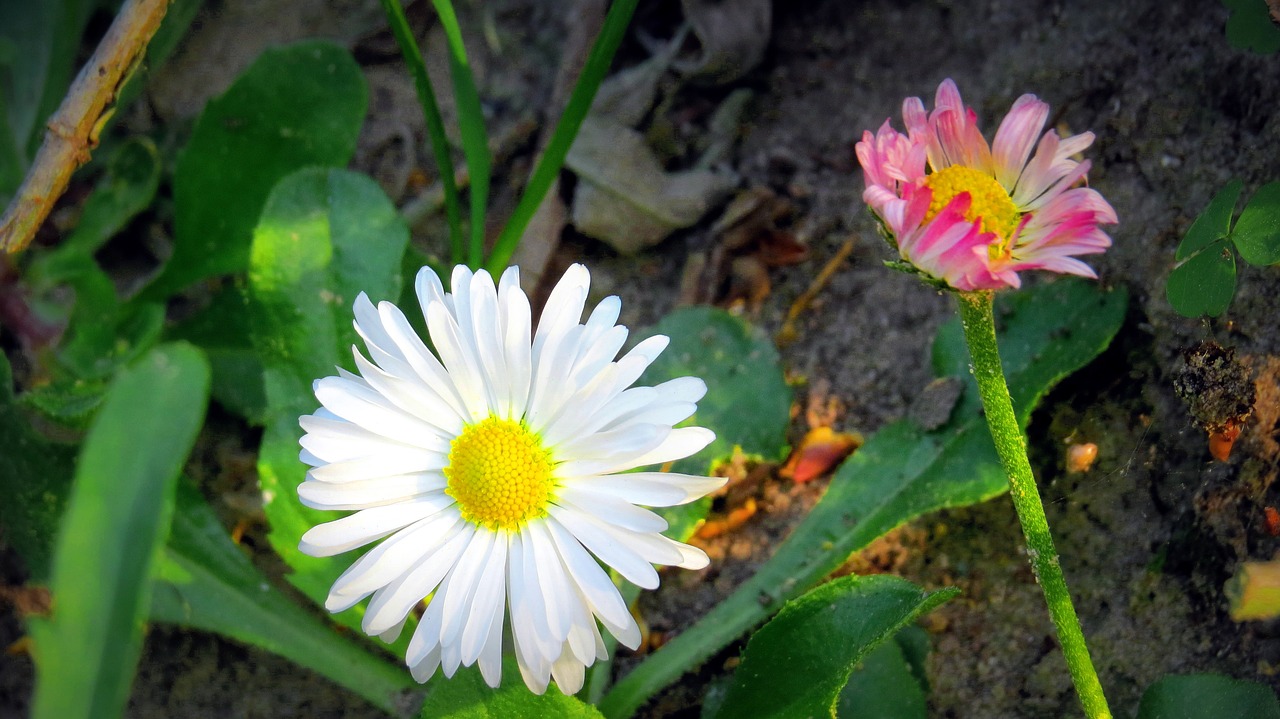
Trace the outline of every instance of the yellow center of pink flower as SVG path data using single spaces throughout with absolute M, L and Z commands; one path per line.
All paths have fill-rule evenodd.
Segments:
M 993 252 L 1006 245 L 1017 227 L 1020 217 L 1018 209 L 1005 189 L 989 174 L 967 166 L 953 165 L 925 176 L 924 184 L 932 190 L 932 199 L 924 221 L 930 222 L 959 194 L 969 192 L 972 202 L 964 217 L 969 222 L 981 221 L 980 231 L 997 235 L 1002 242 L 992 244 Z
M 545 515 L 555 484 L 552 473 L 553 463 L 550 452 L 542 447 L 540 438 L 521 423 L 492 417 L 468 426 L 452 442 L 448 457 L 449 465 L 442 470 L 448 481 L 445 492 L 456 500 L 464 520 L 496 530 L 516 531 L 528 521 Z

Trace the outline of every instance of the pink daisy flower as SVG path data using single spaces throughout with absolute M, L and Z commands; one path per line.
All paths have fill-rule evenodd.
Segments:
M 920 98 L 906 98 L 902 109 L 908 134 L 898 133 L 887 120 L 874 136 L 868 130 L 855 148 L 867 182 L 863 198 L 886 226 L 904 262 L 962 292 L 1020 286 L 1018 271 L 1040 269 L 1097 278 L 1093 270 L 1076 256 L 1102 253 L 1112 241 L 1098 226 L 1118 222 L 1114 210 L 1096 190 L 1075 186 L 1084 179 L 1091 163 L 1070 158 L 1090 146 L 1095 136 L 1089 132 L 1061 139 L 1053 129 L 1039 135 L 1048 117 L 1049 105 L 1029 94 L 1020 97 L 1002 122 L 990 147 L 981 134 L 974 109 L 965 106 L 954 82 L 946 78 L 938 88 L 933 112 L 927 115 Z

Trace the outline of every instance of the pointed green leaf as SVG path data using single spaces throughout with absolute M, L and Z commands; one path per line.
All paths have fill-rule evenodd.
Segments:
M 53 542 L 64 508 L 74 460 L 75 447 L 49 441 L 33 429 L 27 417 L 19 410 L 14 398 L 12 370 L 6 356 L 0 351 L 0 492 L 6 499 L 0 502 L 0 525 L 5 539 L 24 560 L 34 581 L 43 581 L 47 578 Z
M 923 662 L 929 647 L 927 634 L 917 626 L 906 626 L 894 637 L 894 641 L 887 641 L 866 655 L 851 675 L 840 695 L 836 715 L 840 719 L 924 719 L 928 716 L 926 687 L 923 681 Z
M 1280 181 L 1265 184 L 1257 190 L 1242 212 L 1232 233 L 1232 239 L 1242 258 L 1247 262 L 1256 266 L 1267 266 L 1280 262 Z
M 245 270 L 254 228 L 269 193 L 278 180 L 301 167 L 313 166 L 344 167 L 351 159 L 367 105 L 367 88 L 359 67 L 345 49 L 326 41 L 306 41 L 265 51 L 223 95 L 210 101 L 196 124 L 190 142 L 179 158 L 174 180 L 175 224 L 174 253 L 160 278 L 146 291 L 149 298 L 163 297 L 205 277 Z
M 1144 694 L 1139 707 L 1138 719 L 1280 719 L 1280 705 L 1271 689 L 1259 683 L 1234 679 L 1224 676 L 1211 674 L 1168 675 L 1150 686 Z
M 907 624 L 959 593 L 955 588 L 929 593 L 900 578 L 884 575 L 864 577 L 853 575 L 837 579 L 785 604 L 777 616 L 751 637 L 718 717 L 835 717 L 838 700 L 854 668 L 873 650 L 888 640 Z M 886 715 L 864 713 L 866 717 Z M 905 677 L 914 684 L 908 671 Z M 899 662 L 906 671 L 899 652 Z
M 1226 36 L 1231 45 L 1240 49 L 1248 49 L 1260 54 L 1270 54 L 1280 50 L 1280 29 L 1272 22 L 1266 0 L 1224 0 L 1223 4 L 1231 10 L 1226 27 Z
M 1235 257 L 1224 239 L 1214 243 L 1172 270 L 1166 285 L 1166 298 L 1176 311 L 1183 316 L 1195 318 L 1204 315 L 1215 317 L 1221 315 L 1229 306 L 1235 291 L 1236 279 Z
M 1232 217 L 1241 192 L 1242 182 L 1237 179 L 1231 181 L 1216 194 L 1187 231 L 1176 252 L 1175 260 L 1180 261 L 1203 249 L 1213 242 L 1230 235 Z
M 365 292 L 375 301 L 399 297 L 401 260 L 408 242 L 408 232 L 392 203 L 369 177 L 347 171 L 312 168 L 298 171 L 282 180 L 271 193 L 254 235 L 250 264 L 248 312 L 254 346 L 263 364 L 267 408 L 266 425 L 258 466 L 272 546 L 293 570 L 287 580 L 320 605 L 334 580 L 355 558 L 351 556 L 312 558 L 298 551 L 299 537 L 314 525 L 340 518 L 337 513 L 312 510 L 301 505 L 295 488 L 304 480 L 306 467 L 299 459 L 299 416 L 312 413 L 318 406 L 311 389 L 313 380 L 335 374 L 335 366 L 352 367 L 351 346 L 356 340 L 351 307 L 358 293 Z M 341 622 L 358 628 L 363 606 L 337 616 Z
M 175 481 L 204 419 L 210 373 L 203 357 L 191 345 L 173 344 L 156 348 L 141 361 L 117 375 L 86 438 L 58 538 L 52 573 L 53 613 L 49 619 L 32 621 L 31 630 L 38 664 L 33 716 L 39 719 L 118 716 L 123 709 L 141 646 L 143 623 L 150 602 L 151 575 L 168 531 L 173 506 Z
M 976 503 L 1008 491 L 988 430 L 975 402 L 967 401 L 954 410 L 950 423 L 930 433 L 905 420 L 884 427 L 840 467 L 824 497 L 757 573 L 695 625 L 659 649 L 615 686 L 599 705 L 608 717 L 626 717 L 652 694 L 766 618 L 784 601 L 799 595 L 871 541 L 912 518 L 937 509 Z M 1089 282 L 1065 279 L 1001 298 L 996 313 L 1002 320 L 1001 349 L 1016 411 L 1024 427 L 1038 398 L 1065 376 L 1085 365 L 1108 345 L 1124 319 L 1127 296 L 1120 290 L 1101 292 Z M 941 376 L 965 374 L 969 396 L 977 396 L 967 371 L 962 334 L 957 320 L 939 330 L 934 366 Z
M 169 622 L 214 632 L 266 649 L 314 670 L 393 714 L 402 705 L 396 699 L 406 690 L 416 686 L 407 669 L 369 652 L 277 591 L 230 538 L 195 488 L 180 482 L 171 535 L 157 570 L 150 615 L 153 621 Z

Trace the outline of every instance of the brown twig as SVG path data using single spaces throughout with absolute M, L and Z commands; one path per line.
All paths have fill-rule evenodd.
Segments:
M 782 326 L 776 336 L 775 341 L 781 346 L 788 345 L 798 337 L 798 331 L 796 327 L 797 320 L 809 306 L 852 252 L 855 246 L 857 237 L 853 236 L 848 239 L 837 251 L 835 255 L 826 263 L 813 280 L 808 288 L 796 299 L 789 309 Z
M 25 248 L 64 191 L 73 172 L 90 159 L 90 151 L 97 147 L 98 135 L 108 114 L 104 114 L 160 24 L 171 0 L 126 0 L 112 25 L 89 61 L 81 70 L 58 110 L 48 122 L 45 137 L 31 168 L 0 222 L 0 248 L 15 254 Z

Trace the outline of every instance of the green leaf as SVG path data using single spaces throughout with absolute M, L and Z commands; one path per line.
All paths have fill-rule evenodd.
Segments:
M 1219 240 L 1173 269 L 1166 283 L 1166 297 L 1172 307 L 1181 315 L 1194 318 L 1203 315 L 1214 317 L 1221 315 L 1229 307 L 1235 291 L 1236 279 L 1235 257 L 1225 240 Z
M 153 141 L 145 137 L 133 137 L 120 145 L 110 159 L 106 172 L 84 204 L 80 219 L 74 231 L 58 248 L 53 257 L 69 255 L 91 255 L 118 233 L 135 217 L 150 206 L 156 194 L 162 169 L 159 153 Z
M 458 115 L 459 128 L 470 179 L 469 197 L 471 229 L 466 263 L 473 268 L 479 268 L 482 259 L 487 203 L 491 171 L 491 158 L 484 122 L 484 114 L 464 46 L 456 15 L 450 0 L 431 0 L 441 23 L 449 50 L 449 63 Z
M 404 690 L 416 686 L 405 667 L 398 667 L 358 646 L 276 590 L 231 539 L 196 489 L 180 482 L 171 535 L 157 570 L 150 617 L 153 621 L 168 622 L 214 632 L 266 649 L 314 670 L 390 713 L 395 713 L 399 705 L 396 699 Z
M 1223 4 L 1232 11 L 1227 21 L 1226 35 L 1229 42 L 1233 47 L 1251 50 L 1259 54 L 1270 54 L 1280 50 L 1280 29 L 1273 23 L 1265 0 L 1223 0 Z
M 254 236 L 250 264 L 248 313 L 253 344 L 264 367 L 267 414 L 258 467 L 272 546 L 293 570 L 287 580 L 320 605 L 334 580 L 353 561 L 351 557 L 312 558 L 298 551 L 299 537 L 314 525 L 340 518 L 335 513 L 312 510 L 301 505 L 295 488 L 304 480 L 306 467 L 298 458 L 301 433 L 297 417 L 313 412 L 318 407 L 311 390 L 313 380 L 334 374 L 336 365 L 351 366 L 350 348 L 357 338 L 352 326 L 352 303 L 362 290 L 375 301 L 399 297 L 401 260 L 408 242 L 408 232 L 390 200 L 370 178 L 350 171 L 313 168 L 299 171 L 283 179 L 271 193 Z M 337 617 L 348 626 L 358 627 L 363 606 Z
M 174 253 L 161 277 L 146 291 L 149 298 L 163 297 L 200 279 L 245 270 L 254 228 L 271 188 L 287 174 L 307 166 L 344 167 L 354 154 L 356 139 L 367 107 L 367 88 L 359 67 L 345 49 L 325 41 L 307 41 L 265 51 L 245 73 L 221 96 L 210 101 L 196 123 L 191 140 L 179 158 L 174 179 L 175 223 Z
M 259 427 L 265 422 L 266 404 L 262 363 L 252 343 L 247 298 L 244 289 L 236 284 L 229 284 L 213 295 L 207 306 L 167 333 L 168 338 L 186 340 L 201 347 L 208 357 L 212 371 L 212 398 L 221 405 Z
M 1139 707 L 1138 719 L 1280 719 L 1280 705 L 1271 689 L 1262 684 L 1211 674 L 1166 676 L 1150 686 L 1144 694 Z
M 1259 188 L 1247 204 L 1236 223 L 1232 236 L 1233 241 L 1242 258 L 1247 262 L 1256 266 L 1267 266 L 1280 262 L 1280 182 L 1271 182 Z
M 777 350 L 765 333 L 729 313 L 708 306 L 679 309 L 663 318 L 649 333 L 669 336 L 671 344 L 645 372 L 638 384 L 655 385 L 676 377 L 695 376 L 705 380 L 709 393 L 699 402 L 697 412 L 685 424 L 703 426 L 716 432 L 716 439 L 698 454 L 675 462 L 671 471 L 705 476 L 714 462 L 731 456 L 735 445 L 748 454 L 762 455 L 769 459 L 778 458 L 786 448 L 786 430 L 790 421 L 791 390 L 785 383 Z M 711 502 L 704 500 L 660 511 L 672 526 L 667 533 L 678 540 L 687 538 L 706 515 Z
M 514 253 L 528 225 L 563 167 L 567 155 L 593 103 L 598 90 L 610 67 L 636 8 L 638 0 L 617 0 L 610 5 L 600 32 L 594 42 L 564 111 L 561 115 L 546 148 L 541 154 L 533 170 L 517 205 L 496 241 L 484 266 L 493 274 L 498 275 L 504 270 Z
M 836 717 L 836 703 L 854 668 L 869 652 L 893 637 L 898 630 L 960 592 L 954 588 L 929 593 L 900 578 L 885 575 L 864 577 L 853 575 L 839 578 L 787 603 L 776 617 L 751 637 L 719 715 L 725 717 Z M 908 682 L 915 683 L 898 655 Z M 866 712 L 860 716 L 883 717 L 891 716 Z
M 11 136 L 0 138 L 0 143 L 13 143 L 19 156 L 26 160 L 33 156 L 43 136 L 44 122 L 57 108 L 71 82 L 81 36 L 97 0 L 48 0 L 36 3 L 10 2 L 0 4 L 0 40 L 7 49 L 0 65 L 0 106 L 6 113 Z
M 1181 261 L 1203 249 L 1215 241 L 1228 236 L 1231 230 L 1230 226 L 1235 207 L 1241 192 L 1242 182 L 1236 179 L 1224 186 L 1213 198 L 1188 229 L 1176 252 L 1175 259 Z
M 53 542 L 65 505 L 74 459 L 74 447 L 49 441 L 33 429 L 15 403 L 12 371 L 6 355 L 0 351 L 0 492 L 5 498 L 0 504 L 0 524 L 6 541 L 22 556 L 34 581 L 42 582 L 47 579 Z
M 707 427 L 717 432 L 716 440 L 698 454 L 675 463 L 673 471 L 705 475 L 713 461 L 729 457 L 737 445 L 746 453 L 777 459 L 786 448 L 786 430 L 790 421 L 791 390 L 785 383 L 777 350 L 770 339 L 760 330 L 722 310 L 709 307 L 692 307 L 678 310 L 666 316 L 648 334 L 668 335 L 672 342 L 640 379 L 639 384 L 652 385 L 677 377 L 694 376 L 702 378 L 708 386 L 708 393 L 698 404 L 698 411 L 686 423 Z
M 524 685 L 515 661 L 509 654 L 504 657 L 502 684 L 498 690 L 489 688 L 476 667 L 463 668 L 451 679 L 437 678 L 431 682 L 431 689 L 419 715 L 423 719 L 543 719 L 550 716 L 559 719 L 598 719 L 601 715 L 595 708 L 571 696 L 566 696 L 553 687 L 542 695 L 535 695 Z
M 886 641 L 865 656 L 858 667 L 851 673 L 848 682 L 840 693 L 836 714 L 841 719 L 923 719 L 927 717 L 927 697 L 921 683 L 915 673 L 901 639 L 908 631 L 919 627 L 906 627 L 891 641 Z M 913 632 L 910 636 L 919 636 L 923 632 Z
M 799 595 L 871 541 L 914 517 L 945 507 L 961 506 L 983 501 L 1007 491 L 1007 483 L 976 401 L 977 392 L 968 370 L 959 320 L 944 326 L 935 342 L 935 370 L 942 376 L 963 374 L 968 384 L 966 398 L 947 425 L 928 433 L 906 419 L 884 427 L 840 467 L 824 497 L 757 573 L 695 625 L 659 649 L 614 687 L 599 705 L 606 716 L 623 717 L 684 672 L 768 617 L 780 602 Z M 1108 345 L 1124 319 L 1127 298 L 1121 289 L 1103 293 L 1089 282 L 1064 279 L 1000 298 L 996 316 L 1002 319 L 1001 351 L 1015 409 L 1024 427 L 1038 399 L 1062 378 L 1086 364 Z
M 51 585 L 54 607 L 51 619 L 31 622 L 37 667 L 33 717 L 44 718 L 117 716 L 123 710 L 141 646 L 143 622 L 150 601 L 151 574 L 168 531 L 174 500 L 174 483 L 203 421 L 208 394 L 209 372 L 204 358 L 191 345 L 173 344 L 155 348 L 142 361 L 118 374 L 84 443 L 55 552 Z

